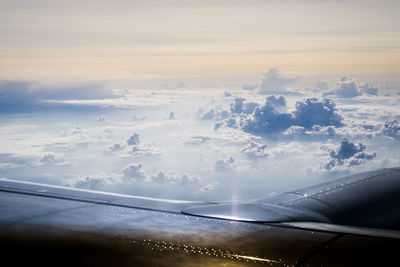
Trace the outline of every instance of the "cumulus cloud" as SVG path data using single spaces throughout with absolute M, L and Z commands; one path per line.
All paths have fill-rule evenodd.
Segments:
M 229 112 L 224 110 L 223 111 L 215 110 L 217 109 L 212 109 L 208 111 L 204 111 L 203 109 L 199 109 L 197 114 L 197 118 L 203 120 L 216 120 L 216 121 L 225 119 L 229 117 Z
M 208 136 L 204 136 L 197 135 L 193 136 L 190 136 L 186 142 L 185 140 L 185 144 L 194 145 L 199 145 L 203 144 L 212 140 L 212 138 Z
M 259 93 L 262 94 L 277 94 L 288 93 L 287 87 L 292 84 L 300 78 L 298 77 L 284 77 L 282 76 L 277 68 L 271 68 L 269 71 L 264 74 L 264 76 L 261 81 L 259 87 Z
M 167 173 L 161 170 L 156 174 L 152 175 L 148 175 L 144 169 L 143 164 L 139 163 L 140 164 L 131 164 L 123 169 L 123 177 L 126 182 L 143 182 L 148 181 L 146 182 L 166 183 L 173 184 L 186 185 L 192 183 L 196 183 L 201 180 L 197 176 L 185 174 L 181 174 L 175 171 L 170 171 L 172 172 Z
M 335 103 L 331 99 L 323 98 L 325 99 L 309 98 L 302 101 L 298 101 L 296 104 L 296 109 L 293 115 L 295 120 L 294 124 L 305 127 L 307 129 L 311 129 L 314 125 L 325 126 L 332 126 L 339 127 L 343 126 L 343 118 L 337 111 Z
M 163 183 L 168 183 L 175 184 L 186 185 L 190 183 L 196 183 L 200 181 L 200 179 L 196 176 L 190 176 L 186 174 L 180 174 L 176 172 L 172 172 L 168 174 L 160 170 L 157 174 L 150 177 L 150 180 L 154 182 Z
M 141 163 L 137 164 L 131 164 L 124 168 L 123 171 L 123 176 L 125 181 L 132 182 L 141 182 L 145 180 L 147 176 L 147 175 L 143 168 L 143 164 Z
M 330 170 L 336 170 L 339 166 L 348 167 L 358 165 L 371 160 L 376 157 L 376 153 L 371 154 L 364 152 L 367 146 L 361 143 L 355 144 L 346 138 L 342 138 L 340 146 L 338 149 L 330 151 L 329 155 L 331 159 L 329 161 L 324 167 L 325 169 Z
M 338 97 L 345 98 L 351 98 L 362 95 L 361 91 L 359 87 L 353 80 L 346 77 L 343 77 L 340 82 L 337 83 L 334 89 L 323 94 L 323 95 L 327 96 L 328 95 L 334 95 Z
M 139 145 L 140 141 L 139 135 L 136 133 L 135 133 L 127 140 L 127 144 L 130 146 Z
M 362 85 L 357 83 L 353 80 L 349 78 L 345 77 L 343 77 L 336 85 L 332 90 L 327 92 L 323 93 L 324 96 L 332 95 L 341 98 L 353 98 L 359 96 L 363 94 L 374 95 L 378 95 L 378 88 L 376 84 L 374 83 L 366 83 Z
M 343 118 L 339 113 L 336 108 L 334 101 L 329 99 L 325 99 L 309 98 L 302 101 L 298 101 L 293 112 L 287 112 L 286 99 L 282 96 L 278 97 L 274 96 L 267 96 L 264 106 L 252 105 L 250 109 L 254 109 L 250 114 L 249 110 L 244 108 L 248 106 L 243 98 L 236 98 L 231 105 L 231 117 L 216 125 L 216 130 L 222 126 L 235 128 L 240 128 L 246 132 L 257 135 L 265 135 L 284 132 L 287 135 L 300 134 L 304 133 L 313 134 L 320 134 L 322 130 L 327 130 L 330 134 L 334 134 L 334 127 L 343 127 Z M 329 127 L 333 127 L 323 129 L 322 127 Z
M 107 155 L 112 155 L 116 153 L 128 154 L 134 156 L 144 156 L 157 155 L 162 154 L 162 151 L 158 149 L 149 144 L 143 144 L 141 143 L 139 134 L 135 133 L 133 135 L 129 137 L 125 144 L 115 144 L 110 147 L 106 150 L 104 150 L 104 154 Z
M 251 102 L 245 102 L 245 99 L 243 98 L 235 98 L 233 103 L 230 104 L 230 110 L 232 114 L 242 114 L 240 113 L 248 114 L 252 114 L 255 109 L 255 108 L 259 106 L 257 103 Z
M 94 190 L 98 190 L 104 188 L 105 186 L 112 185 L 116 184 L 121 182 L 120 175 L 114 174 L 109 174 L 100 173 L 100 174 L 85 176 L 79 176 L 66 179 L 61 183 L 64 185 L 79 188 Z
M 396 139 L 400 140 L 400 125 L 397 119 L 392 121 L 387 121 L 385 122 L 383 127 L 382 134 L 390 137 Z
M 267 145 L 263 144 L 260 144 L 256 142 L 250 142 L 250 143 L 241 148 L 241 152 L 247 155 L 251 158 L 264 158 L 270 156 L 270 155 L 267 150 Z
M 293 123 L 293 119 L 291 114 L 286 113 L 286 101 L 284 97 L 268 96 L 264 105 L 255 109 L 252 115 L 242 121 L 243 125 L 242 127 L 244 131 L 259 135 L 283 131 L 289 127 Z
M 317 92 L 324 91 L 322 92 L 329 90 L 329 84 L 325 81 L 318 81 L 315 85 L 314 89 L 312 90 Z
M 327 138 L 334 138 L 337 134 L 337 128 L 333 126 L 327 126 L 313 125 L 310 130 L 302 126 L 292 126 L 283 132 L 283 135 L 289 137 L 297 137 L 301 136 L 309 138 L 311 138 L 314 140 L 324 140 Z
M 377 83 L 367 83 L 361 86 L 361 91 L 366 94 L 373 95 L 378 95 L 378 88 L 376 84 Z
M 232 170 L 234 166 L 233 165 L 235 161 L 231 156 L 230 158 L 225 160 L 221 159 L 216 162 L 214 166 L 214 170 L 217 171 L 221 172 L 224 171 L 230 171 Z

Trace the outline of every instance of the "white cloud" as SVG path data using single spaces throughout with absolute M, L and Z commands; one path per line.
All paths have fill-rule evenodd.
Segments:
M 382 133 L 385 135 L 390 137 L 396 139 L 400 140 L 400 125 L 397 119 L 392 121 L 386 121 L 383 127 Z
M 214 165 L 214 170 L 219 172 L 228 171 L 232 171 L 234 167 L 234 165 L 233 165 L 235 161 L 231 156 L 230 158 L 225 160 L 221 159 L 216 161 Z
M 142 182 L 146 179 L 147 175 L 143 168 L 143 164 L 141 163 L 137 164 L 131 164 L 124 168 L 123 171 L 123 177 L 125 181 L 130 182 Z
M 264 76 L 261 81 L 259 87 L 259 93 L 262 94 L 276 94 L 289 93 L 291 92 L 287 90 L 288 86 L 292 84 L 300 78 L 301 77 L 284 77 L 282 76 L 277 68 L 271 68 L 269 71 L 264 74 Z
M 167 174 L 163 171 L 159 171 L 157 174 L 150 177 L 150 180 L 154 182 L 163 183 L 168 183 L 175 184 L 186 185 L 190 183 L 196 183 L 200 181 L 200 179 L 196 176 L 192 176 L 185 174 L 180 174 L 174 171 Z
M 202 187 L 201 187 L 199 191 L 202 192 L 210 192 L 214 191 L 219 184 L 217 181 L 213 181 L 211 182 L 206 185 Z
M 256 142 L 251 142 L 240 149 L 241 152 L 247 155 L 251 158 L 264 158 L 270 156 L 267 149 L 267 145 L 263 144 L 260 144 Z
M 139 135 L 136 133 L 135 133 L 127 140 L 127 144 L 130 146 L 138 145 L 140 142 Z
M 323 95 L 326 96 L 332 95 L 341 98 L 353 98 L 359 96 L 363 94 L 374 95 L 378 95 L 378 88 L 376 84 L 377 83 L 371 83 L 359 84 L 357 83 L 353 80 L 346 77 L 343 77 L 336 85 L 331 91 L 324 92 Z
M 121 179 L 120 175 L 114 174 L 110 174 L 110 175 L 103 173 L 87 176 L 79 176 L 66 179 L 63 180 L 62 184 L 68 186 L 79 188 L 94 190 L 99 190 L 103 189 L 107 186 L 116 184 L 121 183 Z
M 244 84 L 241 88 L 242 90 L 246 90 L 251 91 L 257 88 L 258 86 L 259 85 L 254 85 Z
M 159 155 L 163 153 L 162 151 L 149 144 L 143 144 L 141 143 L 139 134 L 135 133 L 133 135 L 129 137 L 125 144 L 118 144 L 118 143 L 111 146 L 107 149 L 103 151 L 105 155 L 122 155 L 124 156 L 129 155 L 137 157 L 138 156 L 148 156 Z
M 54 154 L 45 154 L 40 160 L 41 163 L 54 165 L 55 164 L 68 164 L 68 162 L 66 162 L 65 158 L 61 157 L 61 158 L 57 156 Z

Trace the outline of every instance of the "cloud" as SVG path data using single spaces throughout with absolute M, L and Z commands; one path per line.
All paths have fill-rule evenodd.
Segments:
M 370 161 L 376 157 L 376 153 L 371 154 L 364 152 L 367 146 L 361 143 L 355 144 L 346 138 L 342 138 L 340 146 L 337 150 L 332 150 L 329 154 L 330 158 L 329 162 L 325 164 L 324 168 L 327 170 L 336 170 L 340 166 L 348 167 L 352 166 L 359 165 L 367 161 Z
M 60 158 L 53 154 L 45 154 L 40 160 L 41 163 L 48 164 L 65 164 L 66 162 L 64 158 Z
M 367 83 L 361 86 L 361 90 L 362 92 L 370 95 L 374 95 L 377 96 L 378 94 L 378 88 L 376 84 L 377 83 Z
M 139 136 L 137 133 L 135 133 L 127 140 L 127 144 L 130 146 L 139 145 L 140 141 Z
M 201 109 L 199 109 L 197 114 L 197 118 L 203 120 L 222 120 L 228 118 L 230 114 L 229 113 L 228 111 L 222 110 L 224 111 L 219 111 L 215 109 L 212 109 L 208 111 L 205 111 Z
M 287 110 L 286 99 L 282 96 L 277 97 L 272 95 L 267 97 L 264 105 L 260 106 L 252 102 L 246 103 L 244 98 L 236 98 L 231 105 L 231 117 L 215 125 L 217 129 L 223 126 L 234 128 L 240 128 L 246 132 L 257 135 L 265 135 L 277 133 L 284 133 L 285 135 L 302 134 L 320 134 L 323 127 L 333 126 L 327 129 L 329 134 L 333 134 L 333 127 L 340 127 L 344 126 L 343 117 L 337 110 L 334 101 L 329 99 L 325 99 L 309 98 L 302 101 L 298 101 L 295 106 L 295 111 L 288 113 Z M 254 111 L 250 112 L 254 107 Z M 249 105 L 251 108 L 247 108 Z
M 107 155 L 112 155 L 116 153 L 119 154 L 128 154 L 132 156 L 144 156 L 159 155 L 163 153 L 162 151 L 153 147 L 152 145 L 148 144 L 143 144 L 140 142 L 140 138 L 139 134 L 135 133 L 131 136 L 130 136 L 126 142 L 127 145 L 123 144 L 115 144 L 110 147 L 106 150 L 104 150 L 104 154 Z
M 247 155 L 251 158 L 264 158 L 270 156 L 270 155 L 267 150 L 267 145 L 263 144 L 260 144 L 256 142 L 251 142 L 240 149 L 241 152 Z
M 224 91 L 224 96 L 227 97 L 231 97 L 232 95 L 233 94 L 228 91 Z
M 346 77 L 343 77 L 336 85 L 333 89 L 333 90 L 323 93 L 323 96 L 328 96 L 330 95 L 335 96 L 341 98 L 353 98 L 359 96 L 363 94 L 374 95 L 378 95 L 378 88 L 376 84 L 374 83 L 366 83 L 362 85 L 357 83 L 353 80 Z
M 251 91 L 257 88 L 259 86 L 257 85 L 253 85 L 245 84 L 240 88 L 243 90 Z
M 98 190 L 104 188 L 109 185 L 113 185 L 121 182 L 120 180 L 120 176 L 115 174 L 108 175 L 103 173 L 100 174 L 87 176 L 80 176 L 64 180 L 63 185 L 79 188 L 94 190 Z
M 293 122 L 293 118 L 291 114 L 285 113 L 287 108 L 285 98 L 281 96 L 280 97 L 270 96 L 266 98 L 265 106 L 258 107 L 255 109 L 252 115 L 242 121 L 243 123 L 242 129 L 247 132 L 260 135 L 285 131 Z
M 252 102 L 245 102 L 245 99 L 243 98 L 235 98 L 233 103 L 230 104 L 230 110 L 232 114 L 242 114 L 240 113 L 248 114 L 252 114 L 255 109 L 255 108 L 259 106 L 259 104 Z
M 143 168 L 143 164 L 141 163 L 137 164 L 131 164 L 124 168 L 123 171 L 123 177 L 125 181 L 130 182 L 142 182 L 146 179 L 147 175 Z
M 208 184 L 202 187 L 201 187 L 199 191 L 202 192 L 210 192 L 214 191 L 219 184 L 217 181 L 213 181 Z
M 208 136 L 204 136 L 197 135 L 189 137 L 187 141 L 185 141 L 185 144 L 194 145 L 199 145 L 203 144 L 212 140 L 212 138 Z
M 400 140 L 400 125 L 397 119 L 392 121 L 387 121 L 385 122 L 383 127 L 382 134 L 395 139 Z
M 15 105 L 19 106 L 30 107 L 33 105 L 46 104 L 47 100 L 93 100 L 113 98 L 116 96 L 111 89 L 104 87 L 104 85 L 96 84 L 80 84 L 60 85 L 56 86 L 50 85 L 46 85 L 33 82 L 11 81 L 0 81 L 0 103 L 3 105 Z
M 214 166 L 214 170 L 220 172 L 226 171 L 230 171 L 232 170 L 234 166 L 233 165 L 235 161 L 231 156 L 230 158 L 225 160 L 221 159 L 216 162 Z
M 289 137 L 304 137 L 311 138 L 314 140 L 325 140 L 328 138 L 334 138 L 337 134 L 337 128 L 333 126 L 327 126 L 313 125 L 311 129 L 306 129 L 305 127 L 301 126 L 292 126 L 283 132 L 283 135 Z
M 153 175 L 148 175 L 144 169 L 142 163 L 137 164 L 131 164 L 123 169 L 123 177 L 126 182 L 147 182 L 166 183 L 173 184 L 186 185 L 192 183 L 196 183 L 201 180 L 197 176 L 185 174 L 181 174 L 175 171 L 172 171 L 167 174 L 165 171 L 160 170 L 157 174 Z
M 157 174 L 150 177 L 150 180 L 154 182 L 163 183 L 168 183 L 175 184 L 186 185 L 190 183 L 196 183 L 200 181 L 200 179 L 196 176 L 190 176 L 186 174 L 180 174 L 176 172 L 172 172 L 168 174 L 160 170 Z
M 265 73 L 260 83 L 258 92 L 261 94 L 275 94 L 289 93 L 291 92 L 287 90 L 288 85 L 292 84 L 300 78 L 301 77 L 284 77 L 282 76 L 277 68 L 272 68 L 267 72 Z
M 343 118 L 337 111 L 336 106 L 333 100 L 325 98 L 325 99 L 309 98 L 302 101 L 298 101 L 296 104 L 296 109 L 294 113 L 294 125 L 304 126 L 307 129 L 311 129 L 314 125 L 325 126 L 332 126 L 339 127 L 343 126 Z
M 329 90 L 329 84 L 325 81 L 318 81 L 315 85 L 314 89 L 312 90 L 316 92 L 325 91 Z

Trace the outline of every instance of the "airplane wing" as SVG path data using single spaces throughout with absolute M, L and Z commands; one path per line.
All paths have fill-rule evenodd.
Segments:
M 400 168 L 392 168 L 354 175 L 330 182 L 283 194 L 272 198 L 246 202 L 205 202 L 166 200 L 93 191 L 0 179 L 0 253 L 3 262 L 10 262 L 13 266 L 28 265 L 52 266 L 57 265 L 84 266 L 238 266 L 266 265 L 279 266 L 326 266 L 383 265 L 396 263 L 400 242 Z

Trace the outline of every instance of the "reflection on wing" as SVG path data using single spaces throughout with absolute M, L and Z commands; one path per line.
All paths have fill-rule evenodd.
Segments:
M 340 232 L 353 232 L 359 234 L 373 232 L 376 236 L 385 231 L 369 230 L 358 231 L 355 227 L 343 227 L 352 226 L 385 229 L 400 230 L 400 168 L 392 168 L 358 174 L 337 180 L 291 192 L 272 198 L 245 203 L 231 203 L 187 208 L 183 210 L 184 213 L 201 216 L 242 221 L 265 222 L 317 222 L 326 224 L 313 224 L 317 230 L 323 229 L 327 231 Z M 312 224 L 292 224 L 287 225 L 310 229 Z M 394 236 L 397 232 L 391 231 L 389 235 Z

